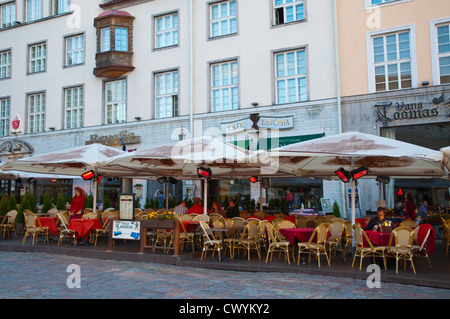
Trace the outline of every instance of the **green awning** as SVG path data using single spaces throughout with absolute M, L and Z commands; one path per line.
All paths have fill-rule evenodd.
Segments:
M 291 136 L 275 138 L 263 138 L 259 139 L 257 149 L 258 150 L 262 149 L 267 150 L 288 145 L 310 140 L 320 138 L 325 136 L 325 133 L 318 134 L 311 134 L 307 135 Z M 244 140 L 227 141 L 235 145 L 249 150 L 249 140 Z

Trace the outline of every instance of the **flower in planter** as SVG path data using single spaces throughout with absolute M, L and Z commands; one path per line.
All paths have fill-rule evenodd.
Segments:
M 174 220 L 174 212 L 170 211 L 159 212 L 155 211 L 156 212 L 152 212 L 148 213 L 145 219 L 152 220 Z

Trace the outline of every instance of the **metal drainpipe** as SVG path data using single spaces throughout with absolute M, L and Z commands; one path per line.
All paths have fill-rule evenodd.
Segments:
M 195 136 L 194 135 L 193 114 L 193 83 L 194 79 L 193 70 L 193 52 L 194 48 L 193 43 L 193 0 L 189 0 L 189 78 L 190 76 L 189 83 L 189 118 L 190 122 L 189 124 L 191 137 Z
M 340 72 L 339 42 L 338 25 L 338 17 L 337 0 L 333 0 L 334 29 L 334 38 L 335 60 L 335 65 L 336 87 L 337 110 L 338 112 L 338 122 L 339 134 L 343 133 L 342 122 L 342 110 L 341 95 Z M 343 182 L 341 185 L 341 195 L 343 207 L 343 212 L 347 217 L 347 206 L 345 205 L 346 199 L 345 185 Z

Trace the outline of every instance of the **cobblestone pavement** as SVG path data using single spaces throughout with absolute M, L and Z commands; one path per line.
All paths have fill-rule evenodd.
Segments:
M 334 299 L 338 298 L 349 299 L 450 299 L 450 290 L 381 282 L 381 288 L 369 288 L 365 280 L 301 274 L 226 271 L 163 265 L 140 262 L 129 262 L 75 257 L 40 253 L 0 252 L 0 298 L 51 299 L 76 299 L 80 298 L 97 299 L 115 298 L 120 299 L 148 298 L 153 299 L 302 299 Z M 76 281 L 77 266 L 79 266 L 80 281 Z M 68 265 L 77 265 L 72 269 Z

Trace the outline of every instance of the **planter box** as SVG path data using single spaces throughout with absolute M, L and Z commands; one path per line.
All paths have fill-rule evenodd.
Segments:
M 147 220 L 143 219 L 141 222 L 141 228 L 148 228 L 167 229 L 175 229 L 176 224 L 176 220 Z

